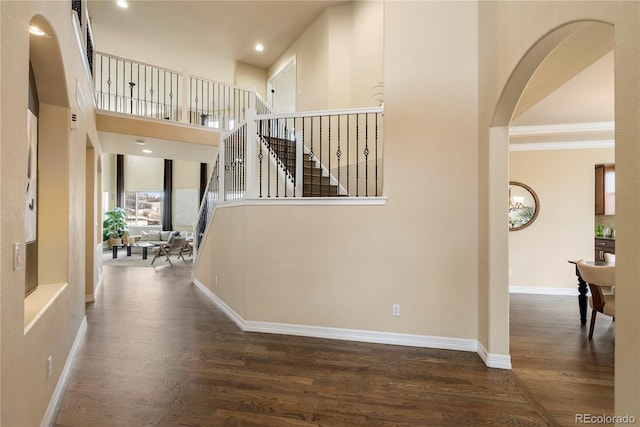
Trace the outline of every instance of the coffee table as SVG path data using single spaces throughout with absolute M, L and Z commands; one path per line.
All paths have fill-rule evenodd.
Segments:
M 148 248 L 156 246 L 154 244 L 150 243 L 141 242 L 139 243 L 135 243 L 132 245 L 127 245 L 127 256 L 131 256 L 131 247 L 138 247 L 142 248 L 142 259 L 146 261 L 148 253 Z
M 148 253 L 148 248 L 156 246 L 152 243 L 138 242 L 140 243 L 135 243 L 131 245 L 127 244 L 116 244 L 112 245 L 112 258 L 115 259 L 117 258 L 118 248 L 126 247 L 127 256 L 131 256 L 131 247 L 138 247 L 142 248 L 142 260 L 147 259 Z

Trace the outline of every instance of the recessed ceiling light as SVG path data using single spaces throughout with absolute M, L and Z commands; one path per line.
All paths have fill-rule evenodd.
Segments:
M 142 152 L 145 153 L 149 154 L 152 153 L 152 150 L 147 149 L 143 149 Z
M 117 3 L 118 6 L 122 8 L 128 8 L 128 3 L 124 0 L 118 0 Z
M 141 139 L 137 139 L 139 140 L 136 140 L 136 144 L 142 146 L 146 145 L 145 141 Z
M 259 43 L 255 45 L 255 50 L 259 52 L 262 52 L 264 50 L 264 46 L 261 44 Z
M 46 32 L 34 25 L 30 25 L 29 30 L 30 33 L 37 36 L 45 36 L 46 34 Z

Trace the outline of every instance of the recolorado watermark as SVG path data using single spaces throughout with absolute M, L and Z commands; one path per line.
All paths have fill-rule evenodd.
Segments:
M 585 413 L 583 414 L 575 414 L 575 424 L 636 424 L 636 417 L 631 415 L 598 415 Z

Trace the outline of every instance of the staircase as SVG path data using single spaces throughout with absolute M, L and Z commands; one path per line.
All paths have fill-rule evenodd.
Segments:
M 346 195 L 339 194 L 338 185 L 331 184 L 331 178 L 325 172 L 317 160 L 313 159 L 310 154 L 306 153 L 303 156 L 303 197 L 341 197 Z M 296 148 L 295 141 L 262 135 L 260 136 L 277 160 L 279 166 L 283 167 L 294 183 L 296 172 Z
M 330 183 L 330 176 L 325 176 L 322 167 L 318 166 L 318 162 L 312 158 L 310 154 L 305 153 L 303 156 L 303 197 L 339 197 L 341 196 L 338 191 L 338 186 Z

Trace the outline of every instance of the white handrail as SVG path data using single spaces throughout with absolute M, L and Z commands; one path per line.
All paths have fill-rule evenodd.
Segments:
M 369 108 L 342 109 L 328 110 L 306 111 L 302 112 L 259 115 L 256 118 L 260 120 L 296 118 L 312 117 L 321 117 L 345 115 L 380 113 L 384 112 L 384 107 L 371 107 Z

